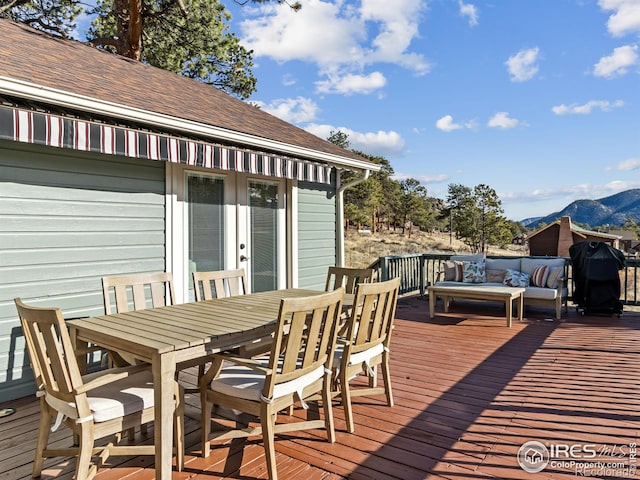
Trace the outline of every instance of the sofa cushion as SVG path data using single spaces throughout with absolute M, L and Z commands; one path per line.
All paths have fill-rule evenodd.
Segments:
M 511 269 L 507 269 L 507 271 L 503 283 L 504 285 L 514 287 L 528 287 L 530 284 L 530 275 L 520 271 Z
M 477 262 L 473 261 L 463 261 L 463 283 L 485 283 L 487 280 L 485 272 L 485 261 L 479 261 Z
M 529 298 L 533 299 L 556 300 L 558 291 L 554 289 L 542 287 L 529 286 L 525 291 L 524 296 L 525 299 Z
M 487 280 L 487 282 L 499 283 L 503 283 L 506 273 L 506 269 L 504 270 L 498 270 L 486 269 L 485 272 Z
M 488 270 L 502 270 L 506 272 L 507 269 L 510 269 L 519 271 L 521 270 L 520 263 L 520 257 L 515 257 L 513 258 L 487 258 L 485 262 L 486 268 Z
M 562 258 L 537 258 L 521 257 L 521 263 L 520 270 L 525 273 L 532 275 L 535 268 L 540 265 L 547 265 L 551 269 L 555 267 L 564 267 L 565 260 Z

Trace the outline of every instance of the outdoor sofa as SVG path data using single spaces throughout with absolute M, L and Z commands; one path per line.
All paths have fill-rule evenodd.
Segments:
M 489 258 L 482 254 L 474 255 L 455 255 L 444 263 L 444 270 L 440 272 L 440 278 L 434 285 L 439 286 L 449 285 L 453 286 L 474 285 L 525 287 L 524 306 L 539 306 L 554 309 L 556 319 L 561 319 L 562 304 L 567 312 L 567 302 L 568 290 L 564 282 L 565 270 L 565 259 L 558 257 L 513 257 Z

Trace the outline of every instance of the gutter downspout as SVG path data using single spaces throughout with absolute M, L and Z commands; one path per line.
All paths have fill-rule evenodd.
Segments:
M 337 223 L 338 221 L 337 232 L 338 238 L 336 255 L 338 262 L 338 266 L 345 266 L 344 249 L 344 238 L 345 234 L 344 223 L 344 196 L 343 194 L 346 189 L 366 181 L 370 177 L 371 170 L 368 169 L 364 170 L 363 175 L 344 185 L 340 185 L 340 170 L 336 169 L 337 173 L 337 191 L 338 195 L 337 216 Z

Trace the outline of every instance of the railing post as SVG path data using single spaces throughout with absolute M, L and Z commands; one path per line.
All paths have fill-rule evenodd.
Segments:
M 382 278 L 379 280 L 384 281 L 385 281 L 389 279 L 389 258 L 387 257 L 382 257 L 381 268 L 381 274 Z
M 425 295 L 426 287 L 427 286 L 425 280 L 425 270 L 426 257 L 424 254 L 420 256 L 420 274 L 419 272 L 420 295 L 423 296 Z

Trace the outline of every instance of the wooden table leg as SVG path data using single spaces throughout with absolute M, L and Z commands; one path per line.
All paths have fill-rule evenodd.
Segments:
M 156 480 L 170 480 L 172 475 L 173 437 L 173 419 L 175 406 L 174 397 L 174 387 L 176 367 L 174 352 L 155 355 L 152 362 L 152 367 L 154 386 L 155 411 L 154 428 L 155 458 Z
M 435 305 L 437 298 L 437 297 L 433 291 L 429 291 L 429 311 L 430 317 L 432 320 L 435 316 Z
M 518 318 L 521 323 L 523 321 L 524 301 L 524 295 L 522 292 L 518 297 Z
M 70 331 L 70 336 L 73 347 L 75 352 L 84 352 L 88 351 L 88 342 L 79 340 L 77 337 L 77 332 L 73 327 Z M 87 359 L 87 355 L 88 354 L 84 353 L 76 356 L 78 365 L 81 375 L 85 375 L 88 370 Z
M 506 323 L 508 328 L 512 326 L 513 303 L 513 297 L 509 296 L 506 300 L 505 304 L 506 308 L 506 313 L 507 321 Z

